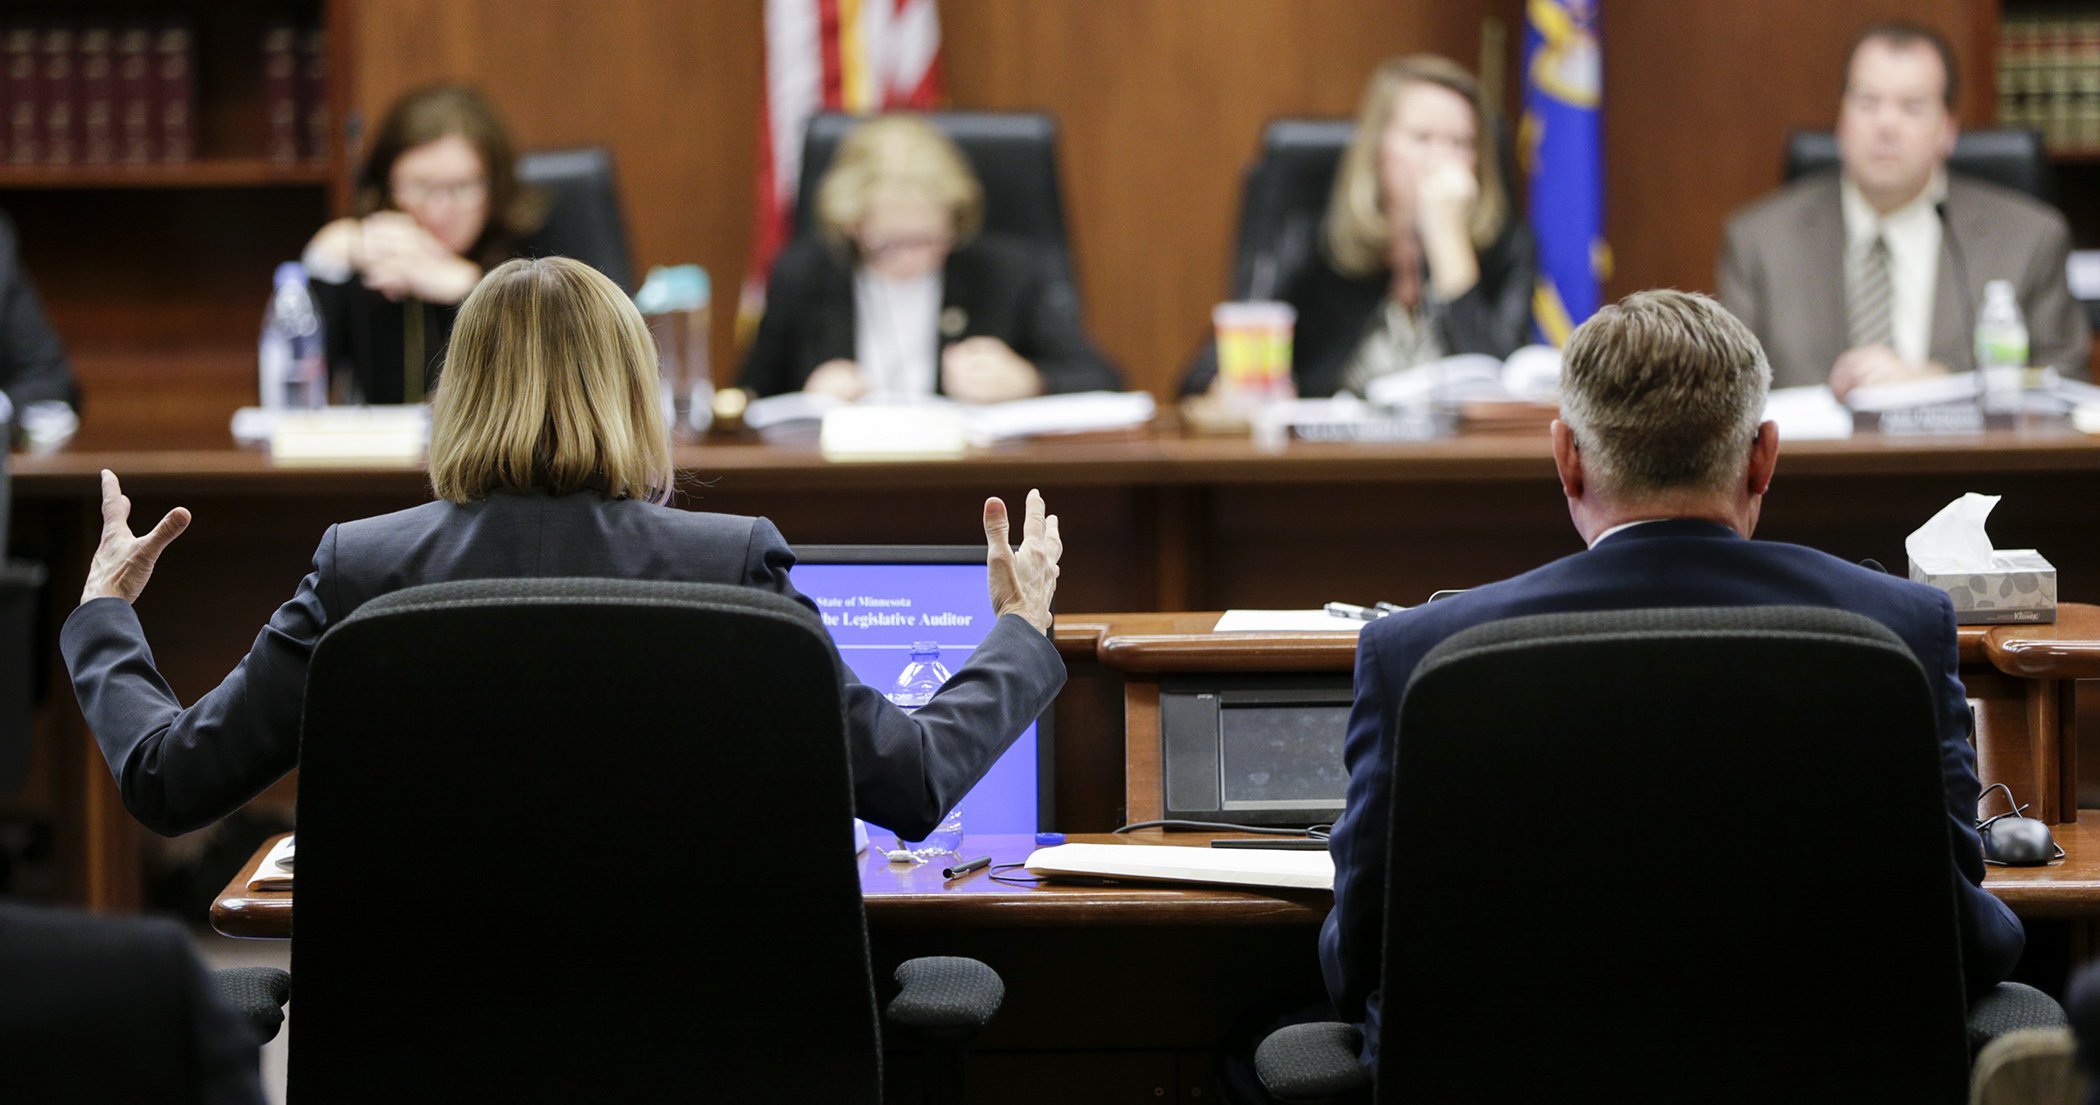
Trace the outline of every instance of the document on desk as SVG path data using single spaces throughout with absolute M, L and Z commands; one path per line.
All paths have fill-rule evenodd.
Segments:
M 1035 850 L 1026 862 L 1026 870 L 1040 877 L 1076 876 L 1192 883 L 1332 890 L 1334 874 L 1333 860 L 1326 851 L 1242 849 L 1220 849 L 1170 845 L 1067 844 Z
M 247 887 L 248 891 L 280 891 L 293 889 L 292 867 L 294 852 L 295 836 L 288 835 L 273 846 L 248 882 Z
M 1327 632 L 1358 633 L 1367 622 L 1361 619 L 1331 615 L 1323 609 L 1309 610 L 1227 610 L 1213 627 L 1213 632 Z

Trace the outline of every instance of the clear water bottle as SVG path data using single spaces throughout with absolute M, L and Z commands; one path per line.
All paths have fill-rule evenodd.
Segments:
M 2029 336 L 2012 284 L 2005 280 L 1992 280 L 1985 285 L 1983 306 L 1978 314 L 1974 337 L 1982 407 L 1988 413 L 2014 413 L 2021 410 L 2024 375 L 2028 364 Z
M 962 821 L 959 811 L 950 810 L 929 836 L 916 841 L 897 836 L 890 857 L 893 862 L 904 857 L 916 862 L 923 862 L 945 854 L 960 857 L 964 836 Z M 901 858 L 899 853 L 909 853 Z
M 899 675 L 892 690 L 886 695 L 894 705 L 910 710 L 925 706 L 951 674 L 939 660 L 939 645 L 935 642 L 914 642 L 911 647 L 911 659 Z
M 303 266 L 294 261 L 278 265 L 274 278 L 274 289 L 265 314 L 259 349 L 259 381 L 261 406 L 273 409 L 313 409 L 327 405 L 327 376 L 325 346 L 320 316 L 310 294 Z

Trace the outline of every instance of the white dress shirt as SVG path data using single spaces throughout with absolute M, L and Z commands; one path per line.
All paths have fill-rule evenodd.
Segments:
M 1936 207 L 1946 195 L 1947 184 L 1944 169 L 1936 170 L 1921 193 L 1910 202 L 1881 217 L 1849 177 L 1841 179 L 1841 205 L 1846 241 L 1847 271 L 1878 233 L 1888 241 L 1891 292 L 1891 317 L 1894 351 L 1907 362 L 1922 363 L 1929 359 L 1936 283 L 1940 264 L 1942 224 Z
M 944 292 L 941 271 L 936 268 L 921 276 L 901 281 L 878 276 L 863 268 L 855 271 L 855 357 L 868 388 L 868 401 L 907 401 L 932 396 L 936 391 L 939 345 L 938 327 Z

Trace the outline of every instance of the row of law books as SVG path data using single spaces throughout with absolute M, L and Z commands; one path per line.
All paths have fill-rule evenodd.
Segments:
M 197 157 L 199 124 L 196 28 L 186 19 L 108 19 L 90 17 L 0 20 L 0 164 L 15 166 L 85 166 L 182 164 Z M 325 160 L 330 143 L 324 32 L 319 28 L 284 22 L 266 26 L 257 47 L 264 133 L 254 136 L 219 136 L 230 149 L 258 149 L 277 164 Z
M 2001 24 L 1997 76 L 1999 122 L 2003 125 L 2035 128 L 2043 132 L 2048 149 L 2057 153 L 2100 153 L 2100 17 L 2079 14 L 2053 13 L 2006 17 Z

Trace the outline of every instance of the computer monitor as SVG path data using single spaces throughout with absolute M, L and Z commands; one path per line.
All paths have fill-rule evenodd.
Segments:
M 798 546 L 797 564 L 789 574 L 795 589 L 815 602 L 846 664 L 864 684 L 889 694 L 913 658 L 913 645 L 928 642 L 938 647 L 938 660 L 950 673 L 959 668 L 996 622 L 989 603 L 985 546 Z M 1046 709 L 958 804 L 965 834 L 1029 834 L 1048 828 L 1054 811 L 1051 710 Z

